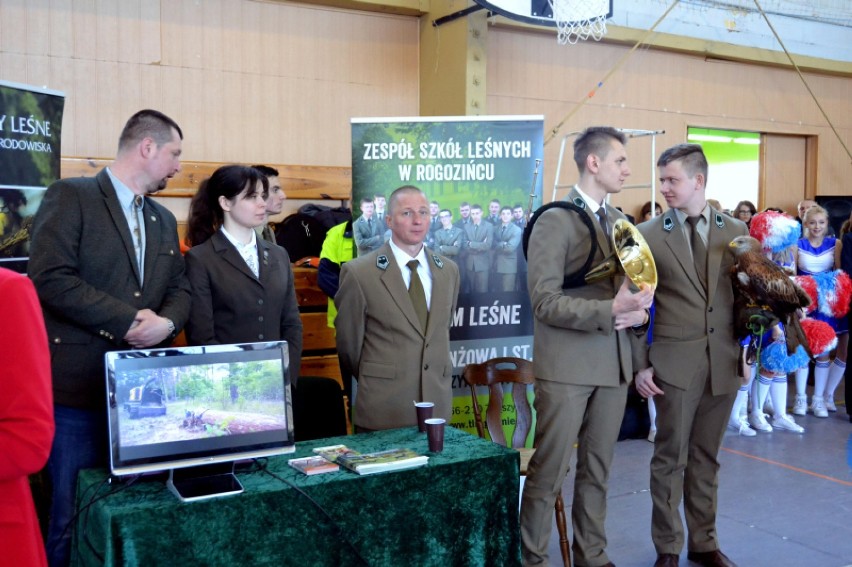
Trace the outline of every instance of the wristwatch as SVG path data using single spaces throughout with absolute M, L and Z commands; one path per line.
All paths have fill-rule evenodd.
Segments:
M 167 323 L 167 327 L 169 332 L 169 336 L 173 336 L 175 333 L 176 329 L 174 324 L 172 320 L 168 318 L 165 318 L 165 319 Z

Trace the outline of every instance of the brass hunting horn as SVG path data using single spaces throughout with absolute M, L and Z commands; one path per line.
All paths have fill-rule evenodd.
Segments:
M 643 283 L 647 284 L 655 288 L 657 284 L 657 272 L 654 260 L 647 242 L 635 226 L 626 220 L 618 218 L 613 225 L 611 240 L 613 252 L 600 264 L 588 272 L 585 276 L 585 283 L 590 284 L 612 276 L 618 273 L 626 275 L 637 288 Z

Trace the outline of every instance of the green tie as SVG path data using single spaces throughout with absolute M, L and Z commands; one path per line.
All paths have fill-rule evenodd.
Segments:
M 705 290 L 707 289 L 707 261 L 708 257 L 706 248 L 699 232 L 697 225 L 701 216 L 687 217 L 687 222 L 690 227 L 690 237 L 694 264 L 701 283 Z
M 425 332 L 428 319 L 428 312 L 424 289 L 417 270 L 420 263 L 416 260 L 412 260 L 407 263 L 407 266 L 411 272 L 411 279 L 408 291 L 414 308 L 420 321 L 422 330 Z

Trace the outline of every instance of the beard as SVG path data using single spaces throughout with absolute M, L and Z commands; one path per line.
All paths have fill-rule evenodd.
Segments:
M 146 189 L 146 194 L 153 194 L 161 191 L 166 188 L 169 179 L 168 177 L 160 180 L 156 182 L 152 182 Z

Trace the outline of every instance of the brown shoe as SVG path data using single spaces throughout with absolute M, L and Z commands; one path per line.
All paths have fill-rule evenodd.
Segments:
M 657 559 L 653 567 L 678 567 L 679 563 L 679 556 L 674 554 L 659 554 Z
M 687 559 L 704 567 L 737 567 L 735 563 L 728 558 L 724 553 L 717 549 L 717 550 L 706 552 L 688 552 Z

